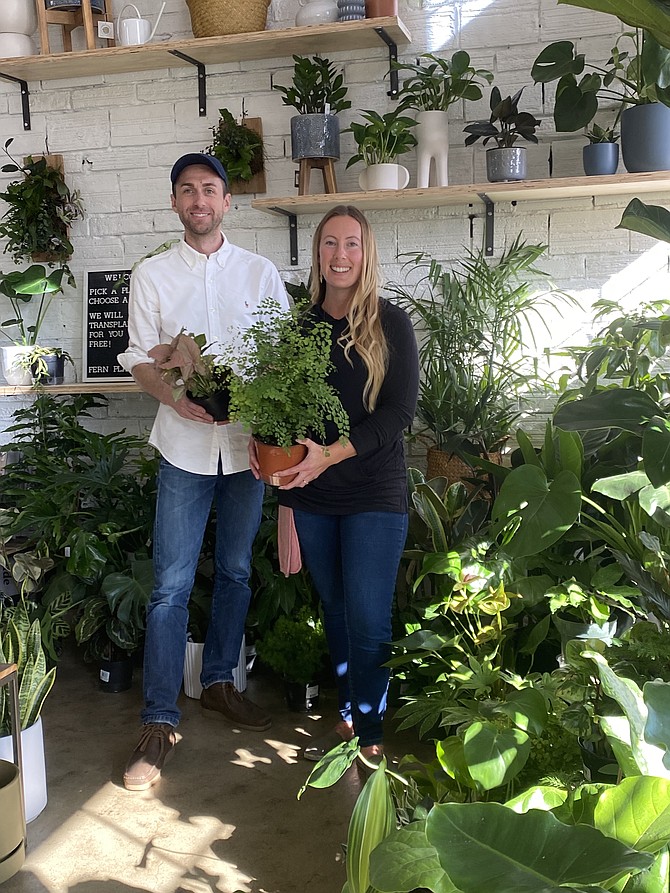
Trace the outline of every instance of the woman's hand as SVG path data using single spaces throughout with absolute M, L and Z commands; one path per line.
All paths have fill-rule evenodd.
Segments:
M 282 471 L 275 472 L 277 477 L 284 477 L 297 476 L 291 481 L 283 485 L 278 489 L 285 490 L 304 487 L 317 478 L 332 464 L 329 448 L 316 443 L 308 438 L 297 441 L 307 447 L 307 456 L 298 464 Z

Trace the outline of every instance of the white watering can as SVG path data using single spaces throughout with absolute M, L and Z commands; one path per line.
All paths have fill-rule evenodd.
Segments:
M 167 0 L 162 5 L 152 30 L 150 22 L 142 17 L 137 8 L 133 3 L 127 3 L 121 10 L 117 19 L 117 28 L 118 38 L 122 46 L 137 45 L 147 43 L 152 40 L 154 36 L 166 5 Z M 122 17 L 127 8 L 132 8 L 135 13 L 135 17 Z

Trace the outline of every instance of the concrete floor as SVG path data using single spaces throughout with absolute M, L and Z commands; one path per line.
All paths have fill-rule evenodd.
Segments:
M 326 716 L 290 713 L 284 705 L 282 688 L 266 675 L 249 674 L 247 695 L 273 713 L 274 725 L 267 733 L 244 732 L 201 716 L 198 702 L 182 695 L 181 739 L 161 781 L 148 792 L 130 793 L 122 787 L 123 767 L 139 733 L 139 712 L 141 705 L 141 673 L 137 670 L 131 691 L 113 694 L 99 692 L 95 672 L 74 652 L 67 652 L 59 665 L 56 683 L 43 708 L 49 803 L 41 815 L 28 825 L 26 861 L 21 871 L 2 885 L 2 893 L 123 893 L 146 890 L 155 893 L 239 893 L 340 893 L 345 877 L 341 844 L 345 842 L 349 816 L 361 784 L 354 768 L 332 790 L 308 790 L 299 802 L 295 796 L 313 766 L 300 758 L 299 749 L 311 735 L 321 735 L 334 724 L 334 691 L 322 694 L 320 708 Z

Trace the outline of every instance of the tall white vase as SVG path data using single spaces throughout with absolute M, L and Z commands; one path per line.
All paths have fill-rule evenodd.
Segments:
M 447 112 L 439 110 L 420 111 L 416 115 L 417 125 L 414 131 L 417 141 L 417 187 L 422 188 L 429 187 L 430 183 L 431 162 L 434 163 L 435 175 L 435 183 L 431 185 L 442 186 L 448 186 L 448 135 Z
M 36 54 L 37 48 L 31 36 L 37 31 L 37 20 L 36 9 L 34 0 L 3 0 L 0 4 L 0 57 L 6 58 L 11 57 Z

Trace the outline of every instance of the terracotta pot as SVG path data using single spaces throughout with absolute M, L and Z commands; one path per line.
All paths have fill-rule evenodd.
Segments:
M 277 477 L 275 473 L 291 467 L 301 462 L 307 452 L 306 446 L 299 444 L 294 444 L 289 450 L 279 447 L 266 444 L 256 440 L 256 445 L 261 477 L 266 484 L 277 486 L 290 482 L 296 476 Z
M 365 0 L 366 18 L 374 18 L 392 16 L 398 16 L 398 4 L 397 0 Z

